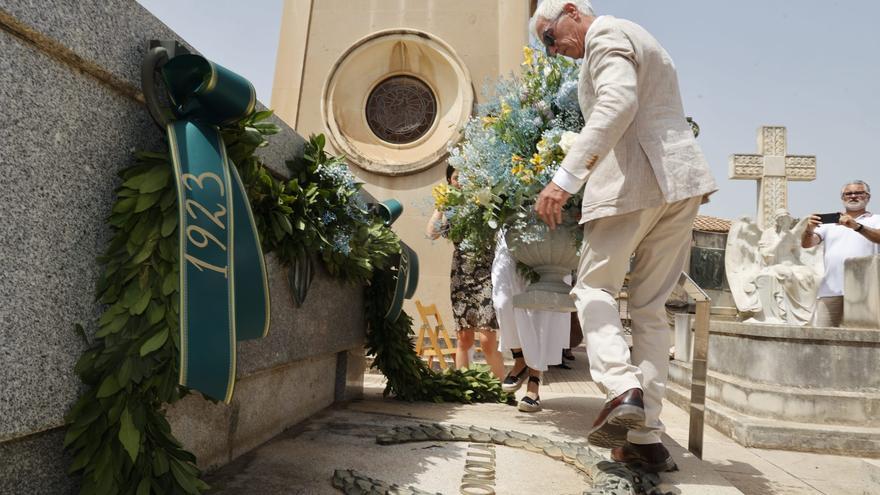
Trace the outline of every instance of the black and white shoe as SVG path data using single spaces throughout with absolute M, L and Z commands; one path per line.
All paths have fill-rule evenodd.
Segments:
M 528 366 L 524 366 L 520 371 L 515 374 L 511 371 L 504 379 L 501 386 L 503 391 L 509 393 L 513 393 L 519 390 L 525 381 L 525 377 L 527 376 L 529 370 Z M 523 356 L 522 351 L 511 351 L 514 359 L 522 358 Z
M 534 392 L 527 392 L 525 396 L 520 401 L 518 405 L 518 410 L 522 412 L 527 412 L 531 413 L 540 411 L 542 408 L 539 395 Z M 540 378 L 536 376 L 529 376 L 528 381 L 540 384 Z

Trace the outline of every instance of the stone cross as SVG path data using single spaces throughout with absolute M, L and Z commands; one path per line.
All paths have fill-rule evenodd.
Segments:
M 780 209 L 788 209 L 787 196 L 787 181 L 813 181 L 816 177 L 816 156 L 806 156 L 786 155 L 786 128 L 781 126 L 762 126 L 758 133 L 758 154 L 751 155 L 737 154 L 731 156 L 729 163 L 729 179 L 747 179 L 756 180 L 758 189 L 756 222 L 761 229 L 772 226 L 774 213 Z

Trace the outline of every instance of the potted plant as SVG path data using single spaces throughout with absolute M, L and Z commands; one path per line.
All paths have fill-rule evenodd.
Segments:
M 437 207 L 445 211 L 449 221 L 449 237 L 461 243 L 461 249 L 483 252 L 493 249 L 500 230 L 516 258 L 535 271 L 539 280 L 528 287 L 529 294 L 514 301 L 519 306 L 566 311 L 574 310 L 561 277 L 577 267 L 581 231 L 576 222 L 581 200 L 580 194 L 571 197 L 565 208 L 567 222 L 554 231 L 547 229 L 534 214 L 534 204 L 538 194 L 551 179 L 584 123 L 577 99 L 577 82 L 580 63 L 562 57 L 552 58 L 525 46 L 521 75 L 500 80 L 487 102 L 479 107 L 477 114 L 466 124 L 462 140 L 450 149 L 449 163 L 458 170 L 460 189 L 455 190 L 445 185 L 435 188 L 434 197 Z M 537 293 L 547 297 L 535 299 Z

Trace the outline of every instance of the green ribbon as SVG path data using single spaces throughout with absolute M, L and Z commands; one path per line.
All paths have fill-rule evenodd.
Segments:
M 264 337 L 269 328 L 269 296 L 265 264 L 252 212 L 236 168 L 228 158 L 218 126 L 236 122 L 253 111 L 255 103 L 254 88 L 246 79 L 197 55 L 186 54 L 172 58 L 162 68 L 162 75 L 177 119 L 166 126 L 175 172 L 179 206 L 180 280 L 180 384 L 199 391 L 212 398 L 229 402 L 234 388 L 236 360 L 236 341 Z
M 394 323 L 398 318 L 402 311 L 404 299 L 411 299 L 415 293 L 418 285 L 419 271 L 419 264 L 418 257 L 414 250 L 402 241 L 399 241 L 400 252 L 391 268 L 396 279 L 394 292 L 391 301 L 384 317 L 387 322 Z M 393 198 L 379 203 L 372 204 L 370 210 L 384 221 L 385 225 L 390 227 L 403 213 L 403 205 Z
M 393 267 L 396 268 L 396 278 L 395 289 L 390 306 L 385 315 L 386 321 L 393 323 L 398 319 L 402 309 L 404 299 L 411 299 L 415 293 L 418 285 L 419 271 L 419 264 L 417 255 L 414 250 L 407 245 L 402 241 L 400 241 L 400 255 Z

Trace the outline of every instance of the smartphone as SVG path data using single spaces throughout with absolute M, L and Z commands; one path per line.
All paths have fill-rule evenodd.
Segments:
M 821 218 L 821 223 L 825 224 L 834 223 L 834 224 L 839 223 L 840 217 L 840 212 L 836 212 L 832 213 L 821 214 L 817 215 Z

